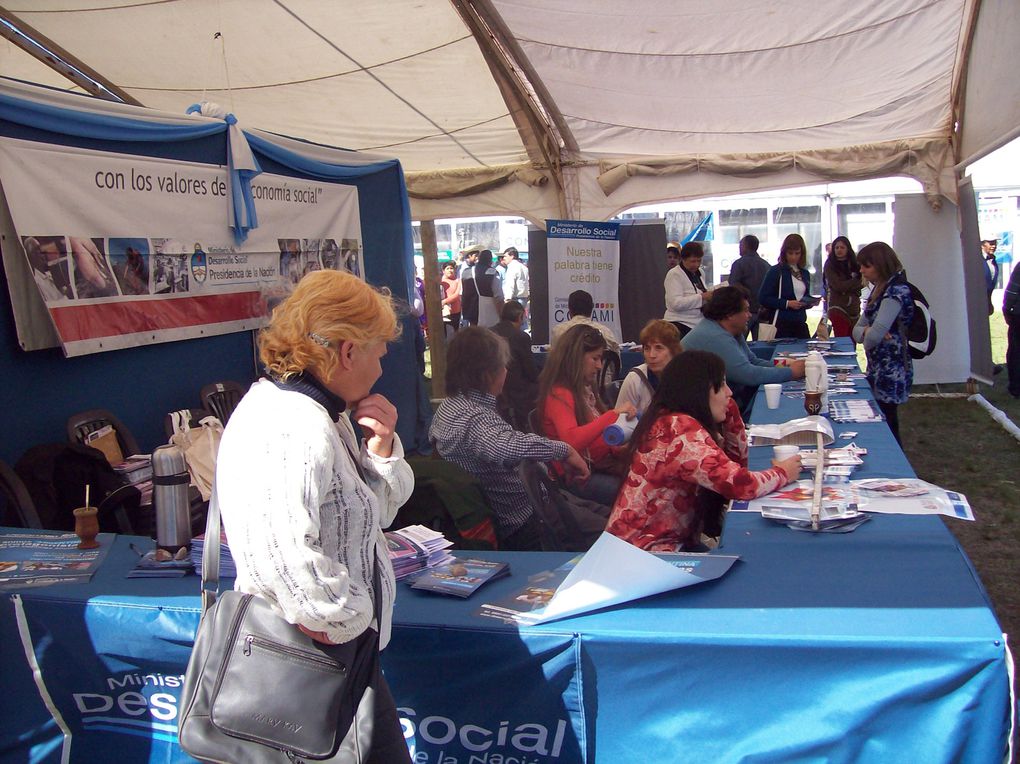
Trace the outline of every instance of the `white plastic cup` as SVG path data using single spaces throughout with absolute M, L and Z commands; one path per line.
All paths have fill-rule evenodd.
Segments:
M 603 438 L 608 445 L 613 446 L 619 446 L 625 444 L 630 438 L 638 422 L 638 417 L 628 420 L 625 414 L 620 414 L 615 423 L 605 428 L 603 432 Z
M 783 461 L 793 457 L 799 453 L 799 447 L 795 445 L 774 445 L 774 459 L 777 461 Z
M 782 384 L 778 383 L 773 383 L 764 385 L 767 407 L 770 409 L 775 409 L 779 407 L 781 399 L 782 389 Z

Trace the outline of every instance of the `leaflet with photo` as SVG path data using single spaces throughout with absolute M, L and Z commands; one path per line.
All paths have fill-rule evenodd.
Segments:
M 54 531 L 37 531 L 30 533 L 0 533 L 0 590 L 9 590 L 26 586 L 36 586 L 51 583 L 87 583 L 108 553 L 116 534 L 102 533 L 95 538 L 101 546 L 93 549 L 78 549 L 79 537 L 73 533 Z
M 452 562 L 418 572 L 409 579 L 412 588 L 467 598 L 486 583 L 509 575 L 510 567 L 506 562 L 454 557 Z

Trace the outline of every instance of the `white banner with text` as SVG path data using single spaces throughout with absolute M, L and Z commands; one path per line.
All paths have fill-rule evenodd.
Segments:
M 251 182 L 259 223 L 242 246 L 235 243 L 232 231 L 224 223 L 224 205 L 228 204 L 226 167 L 91 150 L 11 139 L 0 139 L 0 176 L 16 230 L 37 287 L 68 356 L 256 328 L 265 323 L 267 299 L 282 295 L 307 272 L 320 269 L 347 270 L 364 279 L 364 267 L 358 193 L 351 185 L 265 174 Z
M 586 291 L 592 296 L 594 304 L 593 320 L 612 329 L 616 337 L 622 336 L 618 301 L 620 252 L 619 223 L 554 220 L 547 220 L 547 236 L 550 333 L 555 325 L 568 321 L 568 298 L 571 293 L 580 290 Z

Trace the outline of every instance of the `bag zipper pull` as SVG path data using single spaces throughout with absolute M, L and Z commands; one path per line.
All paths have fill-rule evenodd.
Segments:
M 253 635 L 247 635 L 245 639 L 245 645 L 243 649 L 243 654 L 246 656 L 251 656 L 251 650 L 254 637 Z

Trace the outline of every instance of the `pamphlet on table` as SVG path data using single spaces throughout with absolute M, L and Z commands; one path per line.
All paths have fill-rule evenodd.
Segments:
M 783 445 L 817 445 L 817 434 L 822 434 L 824 444 L 831 444 L 835 439 L 834 431 L 830 422 L 822 416 L 808 416 L 777 424 L 753 424 L 748 427 L 748 433 L 752 446 L 785 444 Z
M 80 539 L 75 533 L 41 530 L 28 533 L 0 533 L 0 591 L 9 591 L 24 587 L 50 585 L 56 583 L 87 583 L 107 555 L 115 534 L 101 533 L 96 537 L 99 547 L 91 549 L 77 549 Z
M 403 579 L 424 569 L 439 566 L 455 560 L 446 550 L 454 544 L 443 536 L 443 534 L 421 525 L 412 525 L 385 533 L 389 555 L 397 580 Z
M 573 558 L 559 568 L 530 577 L 527 585 L 506 599 L 483 605 L 477 614 L 523 625 L 537 624 L 593 611 L 722 577 L 739 557 L 713 554 L 653 554 L 640 549 L 608 533 L 603 533 L 587 553 Z
M 510 566 L 506 562 L 454 557 L 453 561 L 412 574 L 409 578 L 412 588 L 465 598 L 470 596 L 486 583 L 510 574 Z
M 848 517 L 861 513 L 929 515 L 935 514 L 974 521 L 973 512 L 965 496 L 915 478 L 879 478 L 826 484 L 822 486 L 822 517 Z M 731 502 L 730 511 L 760 512 L 763 516 L 775 519 L 801 519 L 802 515 L 808 518 L 814 491 L 813 480 L 800 480 L 757 500 Z

